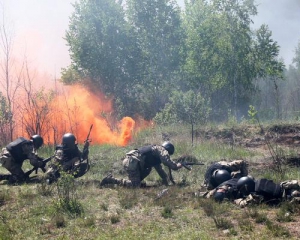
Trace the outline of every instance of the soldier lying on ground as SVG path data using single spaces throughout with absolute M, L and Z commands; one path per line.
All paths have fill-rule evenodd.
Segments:
M 111 175 L 109 175 L 102 180 L 100 185 L 102 186 L 108 184 L 116 184 L 128 187 L 141 187 L 141 181 L 147 177 L 150 173 L 153 166 L 161 178 L 164 185 L 168 185 L 169 181 L 168 176 L 162 168 L 161 163 L 167 166 L 173 170 L 177 170 L 182 167 L 181 163 L 176 163 L 170 159 L 170 155 L 174 153 L 175 149 L 173 144 L 169 142 L 163 142 L 162 146 L 158 145 L 148 145 L 131 151 L 127 153 L 125 158 L 123 161 L 123 166 L 128 175 L 128 179 L 119 179 L 115 178 Z
M 0 158 L 0 162 L 4 168 L 5 168 L 12 174 L 9 177 L 9 182 L 13 183 L 16 182 L 20 182 L 25 181 L 27 177 L 22 169 L 23 162 L 27 159 L 30 159 L 30 164 L 38 168 L 44 168 L 46 163 L 43 163 L 43 159 L 38 157 L 37 151 L 43 144 L 43 138 L 38 135 L 33 135 L 30 140 L 23 137 L 20 137 L 10 143 L 4 148 L 2 150 Z M 7 179 L 7 176 L 3 175 L 0 175 L 0 180 Z
M 252 180 L 254 183 L 254 191 L 251 189 L 247 191 L 245 185 L 246 187 L 248 183 L 246 177 L 243 181 L 243 179 L 238 180 L 242 183 L 238 183 L 238 189 L 241 193 L 241 197 L 235 200 L 234 199 L 234 203 L 242 207 L 244 207 L 250 204 L 269 203 L 267 204 L 278 203 L 281 201 L 300 202 L 300 188 L 299 184 L 297 180 L 289 180 L 279 183 L 275 183 L 271 180 L 265 179 Z
M 212 190 L 202 195 L 207 198 L 212 198 L 217 201 L 221 202 L 226 199 L 227 200 L 232 201 L 239 206 L 244 207 L 249 204 L 270 203 L 278 203 L 281 201 L 295 201 L 300 202 L 300 188 L 299 184 L 297 180 L 289 180 L 282 182 L 279 184 L 275 183 L 271 180 L 265 179 L 260 179 L 256 180 L 250 176 L 246 176 L 239 179 L 235 178 L 224 182 Z
M 248 164 L 243 160 L 236 160 L 229 162 L 225 161 L 221 161 L 217 162 L 211 164 L 206 171 L 205 175 L 205 179 L 203 184 L 202 187 L 204 187 L 208 190 L 214 189 L 222 183 L 232 178 L 238 178 L 249 175 L 248 174 Z
M 70 133 L 63 134 L 62 145 L 57 145 L 56 148 L 53 161 L 51 163 L 46 173 L 46 180 L 48 184 L 52 183 L 52 182 L 57 180 L 60 176 L 60 170 L 74 175 L 74 177 L 77 177 L 79 173 L 77 172 L 81 170 L 80 167 L 81 163 L 88 158 L 89 150 L 88 152 L 89 141 L 85 141 L 84 151 L 82 152 L 80 151 L 76 142 L 76 139 L 74 135 Z

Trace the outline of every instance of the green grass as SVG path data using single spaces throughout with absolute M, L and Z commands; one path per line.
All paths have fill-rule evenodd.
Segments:
M 7 185 L 5 181 L 0 182 L 0 239 L 130 239 L 208 239 L 281 239 L 287 237 L 292 240 L 297 238 L 294 232 L 289 230 L 287 225 L 299 220 L 299 210 L 298 205 L 291 205 L 287 203 L 272 207 L 263 205 L 242 209 L 229 202 L 217 203 L 209 199 L 200 198 L 195 196 L 202 182 L 206 168 L 211 162 L 223 160 L 245 159 L 251 163 L 263 158 L 263 154 L 241 146 L 224 143 L 218 140 L 197 137 L 192 147 L 189 126 L 170 126 L 144 130 L 135 136 L 135 140 L 131 145 L 124 147 L 105 145 L 98 146 L 91 144 L 90 151 L 91 170 L 79 179 L 68 179 L 61 185 L 54 184 L 50 186 L 40 183 L 30 183 L 19 185 Z M 167 186 L 162 186 L 134 189 L 128 189 L 117 186 L 106 188 L 100 188 L 99 183 L 110 171 L 117 177 L 127 178 L 122 168 L 122 159 L 127 151 L 148 143 L 159 143 L 163 141 L 162 136 L 168 136 L 176 148 L 174 158 L 187 154 L 196 156 L 206 166 L 193 166 L 192 172 L 182 169 L 173 172 L 173 177 L 178 184 L 174 186 L 168 186 L 168 191 L 160 198 L 156 198 Z M 255 168 L 251 168 L 251 174 L 257 177 L 265 176 L 275 180 L 279 179 L 275 173 L 268 169 L 262 172 Z M 285 175 L 285 179 L 297 179 L 299 172 L 293 168 L 288 168 Z M 148 183 L 160 184 L 160 179 L 154 170 L 146 179 Z M 52 154 L 51 147 L 43 149 L 42 156 L 46 157 Z M 26 163 L 23 168 L 31 169 L 30 165 Z M 43 173 L 39 171 L 38 178 L 42 179 Z

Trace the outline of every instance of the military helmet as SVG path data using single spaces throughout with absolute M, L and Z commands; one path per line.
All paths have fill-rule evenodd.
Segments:
M 216 191 L 213 195 L 214 200 L 218 202 L 219 202 L 223 201 L 225 197 L 225 193 L 224 192 L 220 192 Z
M 223 169 L 218 169 L 214 171 L 212 177 L 216 184 L 219 185 L 224 182 L 230 179 L 231 179 L 231 175 L 227 170 Z
M 72 149 L 74 148 L 76 144 L 76 140 L 75 136 L 71 133 L 67 133 L 63 135 L 62 142 L 63 147 L 67 149 Z
M 168 151 L 169 155 L 172 155 L 174 153 L 175 149 L 174 145 L 170 142 L 168 141 L 166 141 L 161 145 Z
M 253 178 L 254 177 L 248 176 L 244 176 L 239 179 L 237 183 L 237 187 L 238 191 L 244 194 L 248 194 L 255 191 L 255 182 Z
M 35 135 L 31 136 L 31 139 L 33 143 L 35 149 L 39 149 L 43 144 L 44 143 L 43 138 L 39 135 Z

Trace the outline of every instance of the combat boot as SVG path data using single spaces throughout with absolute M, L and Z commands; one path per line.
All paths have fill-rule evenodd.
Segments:
M 122 181 L 117 179 L 112 176 L 112 174 L 108 174 L 105 178 L 103 178 L 100 184 L 100 186 L 103 186 L 109 184 L 118 184 L 118 185 L 122 183 Z

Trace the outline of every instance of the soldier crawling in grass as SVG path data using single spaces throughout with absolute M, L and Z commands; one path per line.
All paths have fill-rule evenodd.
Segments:
M 30 160 L 30 164 L 37 168 L 44 168 L 45 164 L 42 158 L 38 157 L 37 151 L 43 144 L 43 138 L 39 135 L 33 135 L 29 140 L 23 137 L 20 137 L 10 143 L 4 148 L 3 148 L 1 153 L 0 160 L 1 165 L 9 171 L 12 175 L 0 175 L 0 180 L 9 180 L 10 183 L 21 182 L 27 180 L 29 176 L 26 175 L 22 169 L 22 166 L 25 160 L 28 159 Z
M 131 187 L 141 187 L 142 182 L 150 173 L 153 167 L 155 169 L 161 178 L 164 185 L 169 185 L 169 177 L 163 169 L 161 163 L 173 170 L 177 170 L 182 167 L 181 163 L 176 163 L 170 159 L 170 155 L 174 153 L 175 149 L 173 144 L 168 141 L 161 145 L 149 145 L 136 149 L 132 150 L 126 154 L 126 156 L 123 161 L 123 166 L 128 175 L 128 179 L 119 179 L 115 178 L 110 174 L 101 181 L 101 186 L 109 184 L 117 184 L 122 186 Z

